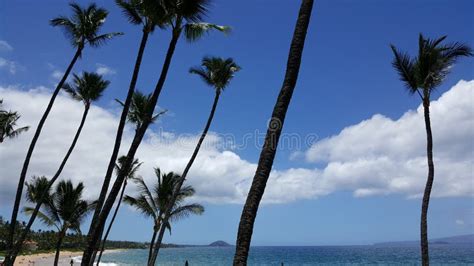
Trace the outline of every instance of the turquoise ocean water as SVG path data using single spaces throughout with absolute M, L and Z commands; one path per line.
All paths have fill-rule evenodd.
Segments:
M 326 246 L 304 247 L 253 247 L 248 261 L 249 265 L 276 265 L 280 266 L 282 262 L 286 265 L 420 265 L 419 247 L 415 246 L 404 246 L 396 247 L 374 246 L 367 246 Z M 188 247 L 186 248 L 170 248 L 161 250 L 157 263 L 159 265 L 183 265 L 187 259 L 190 265 L 231 265 L 235 247 Z M 474 247 L 470 245 L 433 245 L 430 247 L 431 265 L 474 265 Z M 105 254 L 103 258 L 104 265 L 146 265 L 148 250 L 127 250 Z

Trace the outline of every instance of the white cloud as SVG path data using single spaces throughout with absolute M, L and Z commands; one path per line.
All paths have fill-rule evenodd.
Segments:
M 368 196 L 378 194 L 388 194 L 397 193 L 406 195 L 410 197 L 417 197 L 421 194 L 426 178 L 426 157 L 425 153 L 426 137 L 422 105 L 415 111 L 408 111 L 401 118 L 394 120 L 379 114 L 357 124 L 345 128 L 338 134 L 315 143 L 305 154 L 307 161 L 327 164 L 321 177 L 323 183 L 331 184 L 331 190 L 342 189 L 353 191 L 356 196 Z M 438 196 L 472 196 L 474 192 L 473 174 L 474 154 L 474 81 L 461 81 L 455 86 L 431 104 L 431 117 L 434 139 L 435 181 L 433 195 Z
M 13 49 L 13 47 L 7 42 L 3 40 L 0 40 L 0 51 L 12 51 Z
M 458 219 L 454 221 L 456 222 L 455 223 L 460 226 L 463 226 L 465 224 L 464 220 Z
M 0 69 L 3 69 L 7 71 L 11 74 L 16 74 L 17 70 L 19 69 L 19 65 L 16 62 L 8 60 L 4 58 L 0 57 Z
M 324 163 L 322 167 L 273 170 L 264 197 L 264 203 L 283 203 L 303 199 L 311 199 L 339 191 L 351 191 L 358 197 L 375 195 L 398 194 L 416 198 L 423 190 L 426 177 L 426 161 L 424 153 L 425 137 L 421 108 L 416 111 L 409 111 L 396 121 L 378 114 L 360 123 L 346 128 L 336 135 L 318 142 L 302 155 L 310 162 Z M 432 103 L 432 118 L 435 141 L 435 153 L 436 169 L 433 196 L 472 196 L 474 192 L 472 177 L 474 161 L 472 140 L 474 136 L 474 81 L 461 82 Z M 244 201 L 257 165 L 243 159 L 235 152 L 220 149 L 223 139 L 211 133 L 208 137 L 190 173 L 188 180 L 197 190 L 197 200 L 218 203 L 240 203 Z M 111 151 L 118 121 L 118 114 L 99 107 L 93 107 L 79 142 L 61 177 L 84 182 L 87 188 L 87 196 L 92 199 L 98 195 Z M 20 168 L 36 124 L 49 100 L 49 91 L 43 88 L 26 91 L 12 87 L 0 88 L 0 92 L 7 108 L 18 110 L 22 115 L 20 125 L 32 125 L 30 131 L 13 140 L 8 140 L 0 145 L 0 203 L 13 200 Z M 82 113 L 83 106 L 63 95 L 59 95 L 35 150 L 28 175 L 52 175 L 70 143 Z M 140 174 L 149 182 L 154 181 L 153 167 L 160 166 L 163 171 L 182 172 L 197 140 L 198 135 L 189 135 L 182 137 L 178 134 L 162 131 L 155 127 L 148 134 L 140 147 L 137 157 L 144 162 Z M 133 133 L 133 128 L 127 128 L 122 147 L 128 147 Z
M 102 75 L 112 75 L 116 74 L 116 71 L 113 69 L 105 65 L 101 64 L 96 64 L 97 67 L 96 72 L 97 74 Z
M 91 110 L 90 114 L 76 148 L 63 172 L 62 177 L 84 182 L 87 188 L 87 197 L 92 198 L 98 195 L 111 151 L 118 121 L 118 115 L 99 107 L 94 106 Z M 231 151 L 220 151 L 217 147 L 220 139 L 214 135 L 210 133 L 190 174 L 190 181 L 195 187 L 201 200 L 216 202 L 237 202 L 242 200 L 244 191 L 234 186 L 242 179 L 250 177 L 256 166 L 249 163 Z M 12 87 L 0 88 L 5 108 L 15 109 L 22 115 L 19 125 L 29 125 L 33 127 L 18 138 L 6 141 L 0 145 L 0 183 L 0 202 L 11 201 L 24 157 L 36 125 L 50 97 L 48 90 L 42 88 L 25 91 Z M 27 176 L 42 175 L 50 176 L 54 173 L 74 134 L 83 110 L 82 104 L 60 94 L 46 123 L 35 150 Z M 160 166 L 163 171 L 182 172 L 187 161 L 197 140 L 197 136 L 189 136 L 181 138 L 176 134 L 156 130 L 150 132 L 143 142 L 137 155 L 144 163 L 140 173 L 149 182 L 154 181 L 153 172 L 153 167 Z M 130 145 L 133 129 L 127 128 L 122 146 L 126 148 Z
M 54 70 L 51 75 L 52 78 L 57 81 L 61 80 L 62 76 L 63 78 L 64 72 L 58 70 Z

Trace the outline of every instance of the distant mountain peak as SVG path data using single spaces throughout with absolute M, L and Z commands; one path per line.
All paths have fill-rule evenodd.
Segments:
M 220 240 L 219 241 L 211 242 L 213 243 L 209 244 L 209 246 L 214 247 L 227 247 L 231 246 L 231 245 L 224 241 Z

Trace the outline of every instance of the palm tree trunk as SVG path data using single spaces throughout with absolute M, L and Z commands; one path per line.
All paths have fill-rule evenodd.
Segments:
M 95 230 L 101 210 L 105 201 L 108 190 L 112 176 L 114 167 L 117 159 L 121 144 L 122 137 L 128 113 L 132 98 L 135 88 L 139 73 L 144 52 L 150 32 L 147 28 L 143 28 L 143 33 L 135 63 L 134 69 L 130 83 L 128 92 L 127 97 L 124 103 L 123 109 L 119 123 L 118 127 L 114 146 L 101 190 L 93 216 L 89 230 L 87 238 L 89 240 L 92 236 L 92 231 Z M 91 252 L 92 252 L 90 256 L 92 261 L 94 261 L 96 252 L 99 246 L 95 246 Z M 100 242 L 96 242 L 96 245 L 99 245 Z M 102 231 L 99 233 L 101 237 Z
M 173 36 L 172 36 L 159 79 L 150 100 L 150 106 L 154 106 L 149 111 L 147 115 L 147 119 L 136 132 L 134 138 L 127 154 L 126 160 L 123 167 L 126 169 L 131 166 L 137 150 L 142 140 L 151 121 L 155 107 L 164 84 L 179 37 L 181 33 L 181 28 L 177 27 L 173 32 Z M 123 173 L 118 175 L 103 206 L 96 223 L 92 224 L 91 225 L 88 241 L 86 248 L 84 251 L 81 265 L 85 266 L 93 264 L 92 258 L 93 252 L 101 236 L 101 233 L 104 227 L 105 222 L 118 194 L 126 176 Z
M 274 108 L 257 168 L 248 196 L 241 215 L 236 244 L 236 250 L 233 265 L 246 265 L 249 251 L 253 228 L 259 205 L 265 190 L 266 185 L 273 163 L 279 139 L 283 126 L 287 110 L 296 84 L 302 56 L 307 30 L 309 23 L 313 4 L 313 0 L 302 0 L 300 9 L 290 49 L 287 65 L 286 73 L 283 85 Z
M 61 247 L 62 243 L 63 240 L 66 232 L 67 231 L 63 228 L 59 233 L 58 231 L 58 238 L 56 246 L 56 250 L 54 262 L 54 266 L 57 266 L 58 264 L 60 252 Z
M 107 229 L 104 237 L 102 241 L 102 244 L 97 261 L 97 265 L 99 265 L 105 246 L 107 239 L 112 227 L 116 217 L 122 201 L 127 184 L 127 180 L 125 180 L 123 185 L 121 193 L 115 210 L 109 225 Z
M 424 110 L 424 114 L 425 124 L 427 136 L 427 153 L 428 171 L 428 175 L 422 202 L 420 232 L 421 230 L 421 242 L 422 264 L 424 266 L 428 266 L 429 264 L 428 232 L 427 217 L 428 210 L 431 192 L 434 179 L 434 173 L 433 150 L 433 141 L 431 127 L 429 105 L 430 105 L 429 98 L 425 95 L 423 102 Z
M 150 244 L 149 251 L 148 259 L 147 262 L 149 263 L 152 256 L 154 244 L 155 244 L 155 241 L 158 231 L 159 230 L 155 229 L 154 230 Z
M 14 204 L 13 208 L 12 215 L 10 222 L 10 227 L 8 236 L 7 241 L 7 249 L 9 252 L 12 248 L 14 243 L 14 233 L 21 200 L 22 196 L 23 188 L 29 164 L 31 158 L 36 144 L 38 140 L 45 122 L 52 108 L 56 98 L 63 85 L 77 60 L 80 56 L 83 48 L 78 48 L 67 69 L 60 81 L 57 85 L 51 97 L 47 107 L 42 117 L 39 122 L 29 147 L 23 165 L 19 180 Z M 5 262 L 6 266 L 13 265 L 14 258 L 10 258 L 7 254 Z
M 220 91 L 216 89 L 216 94 L 214 100 L 207 122 L 195 149 L 178 182 L 173 192 L 172 197 L 170 201 L 166 207 L 166 211 L 165 216 L 163 220 L 163 224 L 167 223 L 170 217 L 169 217 L 173 206 L 175 205 L 176 197 L 181 189 L 183 185 L 187 175 L 197 156 L 201 146 L 207 134 L 213 119 L 216 109 L 220 95 Z M 157 243 L 155 246 L 153 257 L 151 264 L 154 265 L 159 252 L 166 228 L 164 225 L 160 230 L 160 232 Z
M 78 128 L 71 144 L 69 148 L 58 169 L 55 174 L 49 182 L 47 191 L 51 188 L 54 183 L 59 177 L 63 170 L 68 160 L 74 149 L 79 138 L 86 121 L 90 107 L 88 104 L 85 107 L 80 124 Z M 36 205 L 34 211 L 33 211 L 27 224 L 20 236 L 12 248 L 11 254 L 12 262 L 13 263 L 21 248 L 23 242 L 26 238 L 28 234 L 30 229 L 34 222 L 40 209 L 47 194 L 43 194 L 40 201 Z
M 149 30 L 146 28 L 144 28 L 134 68 L 131 79 L 127 96 L 123 106 L 123 110 L 121 116 L 118 127 L 114 147 L 112 153 L 101 190 L 93 216 L 88 234 L 88 238 L 90 239 L 93 228 L 96 226 L 97 220 L 106 198 L 113 172 L 120 148 L 123 133 L 126 122 L 129 109 L 132 99 L 139 73 L 144 52 L 147 42 L 149 34 Z

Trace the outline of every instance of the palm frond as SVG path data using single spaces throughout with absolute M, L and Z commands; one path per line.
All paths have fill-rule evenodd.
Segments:
M 40 211 L 38 211 L 37 216 L 45 225 L 49 227 L 53 227 L 53 226 L 60 230 L 60 228 L 58 224 L 52 219 L 42 212 Z M 34 211 L 35 208 L 29 207 L 25 207 L 24 206 L 23 211 L 26 215 L 31 215 Z
M 137 186 L 139 190 L 140 195 L 142 195 L 147 201 L 152 208 L 153 209 L 156 211 L 157 210 L 159 210 L 158 206 L 156 206 L 153 195 L 143 179 L 144 178 L 138 177 L 131 179 Z
M 130 23 L 138 25 L 140 24 L 144 24 L 144 22 L 142 18 L 137 10 L 139 8 L 137 5 L 136 1 L 130 1 L 130 2 L 122 0 L 116 0 L 116 4 L 122 9 L 122 14 L 127 18 Z
M 414 60 L 412 60 L 408 54 L 400 51 L 393 45 L 390 46 L 394 54 L 394 58 L 392 62 L 392 66 L 396 69 L 399 75 L 400 79 L 404 82 L 405 86 L 411 93 L 415 93 L 418 88 L 418 83 L 416 79 L 415 66 Z
M 115 37 L 124 35 L 124 33 L 120 32 L 112 32 L 114 33 L 101 34 L 103 35 L 96 36 L 88 40 L 88 42 L 91 46 L 92 47 L 98 47 L 103 45 L 107 43 L 107 42 Z
M 167 1 L 169 5 L 170 12 L 182 17 L 188 21 L 193 22 L 197 22 L 201 21 L 207 15 L 210 5 L 210 0 L 174 0 L 170 1 Z
M 61 16 L 53 19 L 49 22 L 53 26 L 60 26 L 63 30 L 73 46 L 82 49 L 87 41 L 92 47 L 96 47 L 102 44 L 109 39 L 120 34 L 119 33 L 99 34 L 100 29 L 105 21 L 108 14 L 107 10 L 102 8 L 98 8 L 95 4 L 91 4 L 85 8 L 82 8 L 78 3 L 71 3 L 70 5 L 73 14 L 69 17 L 65 16 Z
M 82 101 L 86 104 L 90 104 L 91 102 L 96 101 L 100 98 L 110 83 L 109 81 L 103 79 L 102 75 L 92 72 L 83 72 L 81 76 L 73 74 L 73 80 L 72 84 L 66 83 L 63 85 L 63 89 L 75 100 Z
M 232 58 L 228 58 L 226 59 L 218 57 L 203 57 L 202 63 L 200 67 L 193 67 L 188 71 L 193 74 L 197 74 L 206 84 L 215 88 L 219 92 L 228 86 L 228 85 L 233 78 L 236 72 L 240 71 L 241 67 L 236 64 Z
M 227 34 L 231 32 L 231 28 L 227 26 L 223 26 L 210 23 L 199 22 L 197 23 L 187 23 L 184 27 L 184 34 L 186 38 L 189 42 L 193 42 L 198 40 L 204 36 L 206 34 L 214 30 L 216 30 L 225 34 Z
M 152 206 L 148 200 L 144 195 L 140 195 L 136 198 L 128 195 L 125 195 L 123 201 L 131 206 L 135 208 L 139 211 L 145 216 L 148 217 L 152 217 L 155 221 L 158 217 L 158 216 L 155 208 Z
M 31 182 L 27 182 L 25 183 L 26 189 L 26 199 L 30 202 L 34 203 L 38 203 L 40 202 L 43 195 L 45 195 L 46 196 L 45 201 L 48 201 L 50 197 L 50 191 L 49 182 L 50 180 L 44 176 L 39 177 L 35 176 L 34 175 Z
M 177 221 L 181 219 L 185 218 L 191 215 L 201 215 L 204 211 L 205 210 L 203 206 L 195 203 L 196 204 L 192 204 L 181 206 L 179 206 L 171 212 L 169 220 L 173 221 Z

